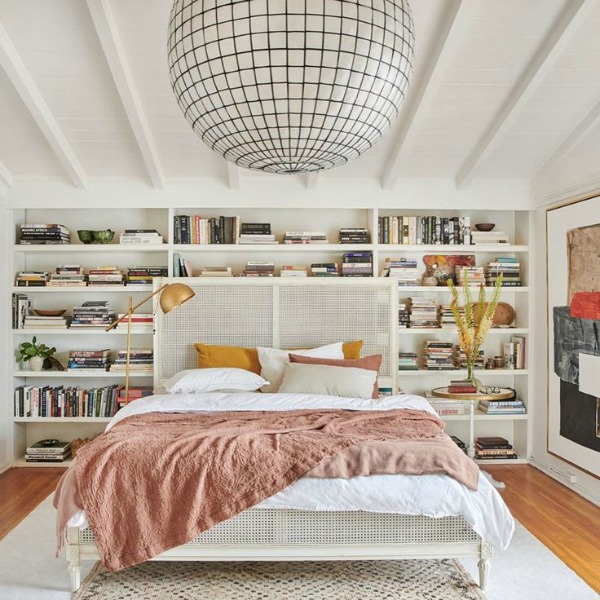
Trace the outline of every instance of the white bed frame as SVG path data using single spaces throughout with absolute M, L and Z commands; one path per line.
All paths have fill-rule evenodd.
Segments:
M 198 365 L 194 342 L 254 347 L 259 346 L 288 348 L 311 347 L 338 341 L 363 340 L 363 355 L 383 354 L 380 380 L 395 389 L 397 377 L 397 289 L 394 279 L 287 279 L 283 278 L 245 279 L 167 279 L 155 282 L 156 287 L 163 283 L 184 282 L 196 291 L 196 296 L 178 309 L 166 315 L 156 310 L 155 361 L 155 382 L 168 377 L 177 372 Z M 201 534 L 192 541 L 163 553 L 152 560 L 213 561 L 383 560 L 478 557 L 480 589 L 485 589 L 493 549 L 475 533 L 462 517 L 431 518 L 421 515 L 402 515 L 362 512 L 333 512 L 265 509 L 250 509 Z M 67 534 L 67 555 L 73 592 L 80 587 L 80 561 L 100 559 L 91 529 L 69 528 Z

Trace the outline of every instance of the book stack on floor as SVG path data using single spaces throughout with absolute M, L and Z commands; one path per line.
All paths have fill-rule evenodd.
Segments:
M 474 266 L 470 267 L 464 266 L 455 266 L 455 274 L 457 285 L 463 286 L 466 277 L 469 287 L 478 287 L 486 284 L 484 269 L 482 266 Z
M 110 363 L 110 349 L 104 349 L 100 350 L 69 350 L 67 370 L 81 372 L 94 372 L 107 371 Z
M 26 448 L 25 462 L 50 463 L 62 463 L 71 456 L 71 442 L 61 441 L 54 439 L 43 439 Z
M 32 305 L 31 299 L 26 294 L 18 293 L 12 293 L 12 329 L 22 329 L 24 326 L 26 316 L 30 314 Z
M 518 457 L 512 445 L 504 437 L 475 437 L 475 459 L 480 460 L 516 459 Z
M 131 372 L 143 372 L 152 373 L 153 369 L 153 349 L 135 348 L 130 350 L 129 361 L 129 368 Z M 119 350 L 116 360 L 110 365 L 110 372 L 125 372 L 127 365 L 127 350 Z
M 370 243 L 370 234 L 366 228 L 339 228 L 339 244 L 366 244 Z
M 128 394 L 128 398 L 129 402 L 153 395 L 154 392 L 152 387 L 144 386 L 135 386 L 129 388 Z M 126 404 L 126 391 L 124 387 L 120 387 L 119 389 L 118 402 L 120 406 Z
M 271 233 L 271 227 L 270 223 L 241 223 L 241 232 L 238 241 L 239 244 L 279 244 L 276 240 L 275 235 Z
M 460 380 L 451 380 L 448 386 L 448 392 L 454 394 L 473 394 L 477 392 L 477 388 L 470 379 L 462 379 Z
M 270 261 L 248 261 L 245 267 L 240 276 L 243 277 L 273 277 L 275 268 L 274 263 Z
M 425 350 L 425 366 L 427 370 L 454 370 L 453 355 L 453 346 L 452 342 L 446 342 L 434 340 L 424 342 Z
M 163 244 L 163 237 L 156 229 L 126 229 L 120 236 L 120 244 L 130 244 L 132 245 Z
M 74 307 L 72 311 L 71 327 L 105 327 L 111 324 L 116 318 L 116 314 L 115 310 L 108 306 L 108 301 L 86 301 L 79 307 Z
M 325 244 L 329 243 L 324 232 L 298 231 L 289 231 L 284 233 L 283 244 Z
M 408 352 L 398 352 L 398 370 L 406 371 L 411 370 L 418 370 L 417 355 L 416 353 Z
M 87 286 L 87 277 L 80 265 L 76 264 L 70 265 L 60 265 L 56 267 L 55 272 L 51 274 L 47 284 L 50 287 L 83 287 Z
M 168 277 L 168 268 L 165 266 L 137 266 L 133 267 L 129 267 L 127 275 L 127 286 L 144 285 L 152 285 L 154 277 Z
M 233 277 L 233 272 L 231 267 L 227 266 L 217 266 L 213 267 L 203 267 L 199 274 L 202 277 Z
M 154 314 L 150 313 L 135 313 L 131 315 L 131 331 L 135 333 L 153 333 Z M 117 318 L 126 317 L 116 325 L 115 329 L 118 331 L 123 331 L 128 329 L 129 318 L 123 313 L 119 313 Z
M 418 284 L 417 265 L 417 261 L 412 259 L 402 258 L 395 259 L 386 257 L 381 277 L 391 277 L 396 278 L 398 286 L 414 286 Z
M 517 258 L 507 257 L 497 257 L 495 261 L 488 263 L 485 269 L 485 279 L 487 287 L 494 287 L 500 275 L 502 275 L 502 287 L 519 287 L 522 285 L 520 275 L 520 263 Z
M 347 252 L 343 254 L 342 267 L 342 271 L 341 275 L 344 277 L 371 277 L 373 273 L 373 259 L 372 254 L 369 250 L 364 252 Z
M 513 414 L 526 414 L 526 408 L 522 401 L 515 398 L 514 399 L 500 400 L 487 400 L 479 402 L 479 410 L 486 414 L 492 415 Z
M 500 231 L 471 231 L 471 241 L 472 245 L 484 245 L 505 244 L 509 244 L 509 239 L 507 233 Z
M 44 271 L 21 271 L 17 273 L 16 286 L 21 287 L 45 287 L 49 279 L 49 273 Z
M 422 329 L 439 328 L 438 307 L 438 303 L 436 299 L 424 297 L 416 297 L 407 299 L 410 301 L 410 329 Z
M 338 263 L 312 263 L 311 266 L 311 275 L 315 277 L 339 277 L 338 267 Z
M 88 270 L 88 286 L 96 286 L 100 285 L 105 286 L 122 286 L 125 282 L 125 276 L 122 270 L 115 266 L 104 266 Z
M 455 345 L 453 353 L 453 358 L 454 364 L 457 369 L 467 369 L 467 359 L 466 355 L 462 349 L 459 345 Z M 474 369 L 484 369 L 485 365 L 485 355 L 484 350 L 479 350 L 478 356 L 474 360 Z
M 24 224 L 20 226 L 20 244 L 27 245 L 45 245 L 70 244 L 70 232 L 63 224 Z
M 402 301 L 399 301 L 398 308 L 398 327 L 404 329 L 409 328 L 410 318 L 410 300 L 406 300 Z
M 503 351 L 505 366 L 508 369 L 525 369 L 526 365 L 525 361 L 526 353 L 526 338 L 523 336 L 518 336 L 516 335 L 512 337 L 510 342 L 505 342 L 503 345 Z
M 68 319 L 64 316 L 49 316 L 27 315 L 24 324 L 23 329 L 46 329 L 50 330 L 61 329 L 68 329 Z
M 308 272 L 305 265 L 283 265 L 280 271 L 280 277 L 301 277 L 303 278 L 308 276 Z

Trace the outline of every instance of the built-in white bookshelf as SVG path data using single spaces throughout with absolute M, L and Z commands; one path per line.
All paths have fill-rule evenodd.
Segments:
M 79 264 L 86 270 L 100 266 L 166 266 L 172 276 L 174 255 L 180 254 L 191 262 L 195 274 L 203 267 L 230 266 L 238 276 L 248 260 L 274 261 L 277 275 L 282 265 L 295 264 L 310 266 L 313 262 L 341 262 L 343 252 L 372 251 L 374 276 L 380 275 L 386 258 L 414 258 L 420 263 L 419 276 L 424 272 L 423 256 L 430 254 L 474 254 L 477 265 L 483 265 L 498 256 L 516 257 L 521 261 L 522 287 L 503 288 L 500 300 L 512 305 L 516 313 L 515 328 L 492 329 L 485 343 L 486 356 L 501 354 L 502 344 L 514 335 L 524 335 L 527 340 L 526 366 L 530 365 L 533 348 L 532 316 L 533 309 L 529 284 L 533 279 L 530 247 L 532 220 L 529 211 L 500 210 L 492 211 L 350 208 L 218 208 L 208 206 L 200 208 L 80 208 L 12 209 L 14 236 L 7 293 L 26 293 L 36 308 L 69 310 L 87 300 L 107 299 L 116 312 L 125 312 L 129 296 L 138 301 L 152 291 L 151 285 L 64 288 L 15 286 L 15 274 L 23 269 L 53 271 L 58 264 Z M 467 245 L 379 244 L 377 230 L 379 217 L 392 215 L 469 216 L 472 223 L 491 222 L 509 235 L 511 243 L 481 246 Z M 325 231 L 330 244 L 229 245 L 221 244 L 174 244 L 174 217 L 195 214 L 205 217 L 239 216 L 241 222 L 268 222 L 279 241 L 286 231 Z M 9 418 L 13 422 L 14 464 L 21 464 L 25 447 L 43 437 L 73 438 L 90 436 L 101 431 L 109 419 L 84 417 L 46 418 L 14 417 L 11 404 Z M 57 358 L 65 364 L 68 350 L 109 348 L 115 353 L 126 346 L 126 328 L 115 331 L 71 329 L 51 331 L 39 329 L 20 329 L 7 336 L 12 356 L 21 342 L 35 335 L 49 346 L 57 346 Z M 13 360 L 7 369 L 7 395 L 18 385 L 81 385 L 100 386 L 124 381 L 122 372 L 84 373 L 24 370 Z M 531 415 L 489 415 L 475 413 L 475 435 L 502 435 L 511 441 L 524 461 L 531 455 Z M 18 243 L 19 225 L 25 223 L 62 223 L 71 231 L 71 244 L 51 246 L 22 245 Z M 423 395 L 433 388 L 446 385 L 450 379 L 465 376 L 466 371 L 421 371 L 399 371 L 399 384 L 404 392 Z M 485 385 L 500 385 L 514 388 L 527 406 L 533 394 L 529 367 L 521 370 L 499 369 L 478 371 L 478 376 Z M 430 339 L 457 342 L 456 333 L 448 329 L 398 329 L 399 351 L 422 353 L 423 342 Z M 120 245 L 119 236 L 124 229 L 157 229 L 166 242 L 158 245 Z M 445 287 L 415 285 L 398 288 L 399 299 L 418 296 L 434 297 L 441 303 L 450 303 L 450 291 Z M 370 244 L 338 244 L 338 230 L 342 227 L 366 227 L 372 236 Z M 78 241 L 77 229 L 109 229 L 116 231 L 112 243 L 84 245 Z M 468 418 L 466 414 L 445 417 L 448 432 L 466 441 L 468 436 Z M 133 347 L 152 347 L 153 337 L 151 328 L 132 333 Z M 152 385 L 152 376 L 132 372 L 132 385 Z M 151 303 L 139 311 L 151 312 Z

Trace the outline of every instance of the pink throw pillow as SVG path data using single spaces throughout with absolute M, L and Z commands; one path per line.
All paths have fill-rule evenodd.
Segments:
M 378 372 L 382 361 L 382 354 L 373 355 L 357 359 L 330 359 L 313 357 L 293 354 L 289 354 L 290 363 L 317 364 L 322 365 L 359 368 Z M 375 381 L 372 398 L 377 399 L 379 396 L 377 378 Z

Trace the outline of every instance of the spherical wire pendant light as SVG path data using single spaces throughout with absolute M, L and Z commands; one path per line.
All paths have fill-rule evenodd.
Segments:
M 389 128 L 396 116 L 406 93 L 412 69 L 414 39 L 411 11 L 407 0 L 175 0 L 171 12 L 168 46 L 168 58 L 172 87 L 180 107 L 194 130 L 209 147 L 237 166 L 274 173 L 316 172 L 345 164 L 368 150 Z

